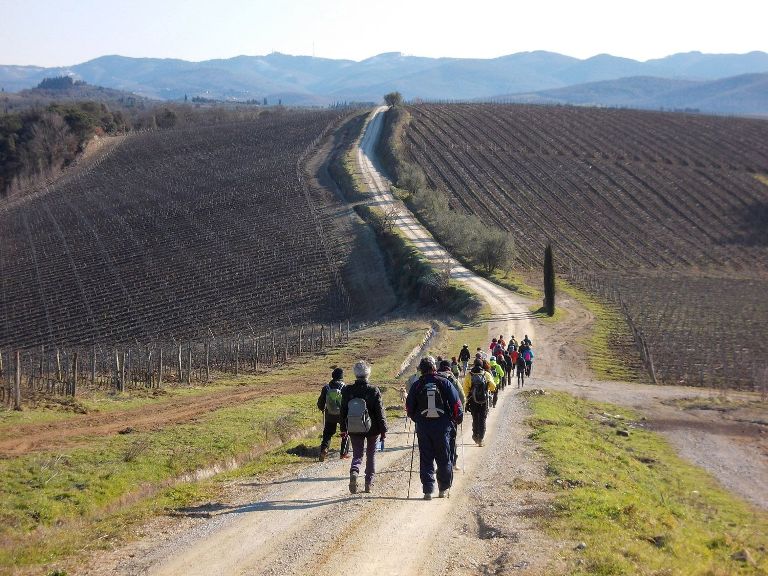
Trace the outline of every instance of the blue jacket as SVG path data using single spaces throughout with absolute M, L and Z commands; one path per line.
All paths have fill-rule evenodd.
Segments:
M 444 426 L 454 422 L 460 422 L 463 417 L 463 408 L 457 392 L 454 386 L 445 378 L 435 373 L 422 375 L 410 388 L 406 401 L 406 410 L 409 417 L 415 422 L 420 425 L 439 425 Z M 417 404 L 420 393 L 425 383 L 434 381 L 445 405 L 444 412 L 437 418 L 428 418 L 419 412 Z

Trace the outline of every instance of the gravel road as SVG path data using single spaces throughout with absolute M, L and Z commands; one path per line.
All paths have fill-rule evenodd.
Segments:
M 460 439 L 462 470 L 456 472 L 450 499 L 422 501 L 418 473 L 413 475 L 410 500 L 407 496 L 412 436 L 404 421 L 392 422 L 386 452 L 378 454 L 376 483 L 373 494 L 348 494 L 348 461 L 331 460 L 302 467 L 301 472 L 259 483 L 245 481 L 230 485 L 223 500 L 191 511 L 179 518 L 159 518 L 143 529 L 150 537 L 94 559 L 86 575 L 287 575 L 324 574 L 353 575 L 524 574 L 559 573 L 558 550 L 572 547 L 574 542 L 558 542 L 536 531 L 532 519 L 547 512 L 550 497 L 545 491 L 544 465 L 528 437 L 526 411 L 516 389 L 508 389 L 501 393 L 498 407 L 490 413 L 485 447 L 477 448 L 472 441 L 469 416 Z M 583 351 L 572 341 L 591 323 L 591 316 L 574 302 L 562 301 L 569 309 L 568 320 L 554 328 L 535 322 L 528 310 L 532 303 L 479 277 L 452 261 L 453 276 L 467 283 L 490 303 L 493 315 L 487 320 L 489 336 L 527 333 L 537 346 L 536 373 L 531 383 L 537 388 L 562 389 L 587 397 L 633 406 L 662 421 L 668 407 L 660 399 L 692 395 L 692 390 L 599 382 L 591 379 L 582 361 Z M 360 168 L 379 205 L 398 207 L 398 224 L 434 263 L 452 259 L 390 194 L 387 182 L 378 170 L 373 151 L 381 125 L 381 108 L 369 120 L 358 154 Z M 719 453 L 714 458 L 706 453 L 713 444 L 698 445 L 695 439 L 679 446 L 682 454 L 712 471 L 718 478 L 747 471 Z M 752 458 L 750 474 L 760 473 L 767 458 Z M 735 446 L 726 434 L 719 436 L 722 447 Z M 768 474 L 763 474 L 761 486 L 763 506 Z M 747 455 L 756 453 L 740 444 Z M 737 458 L 746 467 L 747 456 Z M 751 499 L 760 505 L 761 497 Z

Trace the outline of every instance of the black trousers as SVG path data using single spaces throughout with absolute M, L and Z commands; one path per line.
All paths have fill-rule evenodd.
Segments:
M 486 431 L 486 423 L 488 412 L 488 405 L 486 404 L 481 405 L 474 403 L 472 405 L 472 425 L 473 437 L 478 437 L 483 440 Z
M 321 445 L 321 450 L 329 447 L 331 439 L 336 433 L 339 423 L 337 419 L 330 418 L 326 415 L 325 419 L 325 423 L 323 431 L 323 435 Z

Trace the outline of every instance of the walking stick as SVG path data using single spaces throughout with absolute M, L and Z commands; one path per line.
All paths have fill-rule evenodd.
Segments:
M 463 437 L 463 419 L 460 425 L 461 436 L 462 450 L 462 474 L 464 474 L 466 470 L 465 448 L 465 443 Z
M 410 469 L 409 475 L 408 490 L 407 499 L 411 498 L 410 497 L 410 492 L 412 476 L 413 468 L 413 463 L 415 447 L 416 433 L 415 426 L 414 429 L 412 447 L 412 451 Z

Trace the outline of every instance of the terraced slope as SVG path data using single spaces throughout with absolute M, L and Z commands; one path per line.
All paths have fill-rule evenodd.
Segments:
M 410 118 L 403 141 L 405 156 L 422 169 L 430 186 L 446 193 L 453 209 L 477 214 L 514 233 L 519 264 L 538 268 L 547 242 L 553 242 L 559 270 L 617 303 L 636 327 L 638 344 L 648 348 L 657 379 L 662 382 L 759 388 L 768 378 L 768 307 L 765 296 L 768 292 L 768 121 L 641 111 L 517 105 L 425 105 L 408 106 Z
M 266 113 L 251 122 L 132 135 L 98 162 L 81 171 L 70 174 L 53 187 L 24 201 L 0 205 L 0 346 L 77 345 L 190 338 L 207 333 L 227 333 L 302 322 L 348 318 L 347 296 L 338 270 L 345 258 L 323 213 L 329 200 L 305 184 L 300 167 L 306 153 L 338 117 L 336 112 L 283 112 Z

